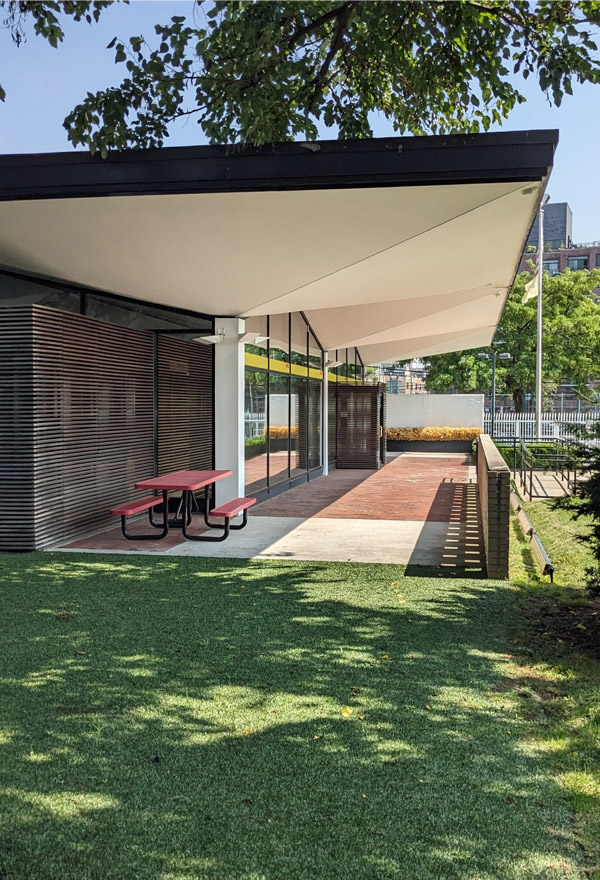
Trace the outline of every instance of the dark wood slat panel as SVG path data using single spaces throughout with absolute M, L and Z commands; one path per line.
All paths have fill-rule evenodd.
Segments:
M 213 462 L 213 354 L 210 346 L 161 335 L 158 340 L 158 469 L 160 474 L 181 469 L 211 469 Z
M 153 472 L 153 337 L 151 333 L 117 326 L 86 317 L 35 305 L 33 309 L 34 339 L 35 446 L 34 451 L 35 496 L 35 546 L 39 548 L 71 539 L 113 521 L 108 512 L 111 506 L 138 496 L 134 482 Z
M 34 505 L 33 458 L 33 365 L 32 361 L 33 341 L 33 327 L 31 306 L 0 308 L 0 480 L 2 490 L 2 503 L 0 507 L 0 550 L 24 550 L 32 548 L 34 544 L 33 510 Z
M 377 468 L 385 463 L 385 430 L 385 387 L 382 383 L 374 385 L 339 385 L 337 389 L 337 468 Z
M 0 469 L 4 503 L 0 510 L 0 549 L 35 549 L 67 541 L 112 522 L 108 512 L 112 506 L 143 494 L 133 488 L 136 481 L 156 474 L 154 426 L 155 411 L 154 336 L 149 332 L 133 330 L 71 313 L 37 305 L 0 309 Z M 158 340 L 159 471 L 211 467 L 213 462 L 213 363 L 211 347 L 161 335 Z

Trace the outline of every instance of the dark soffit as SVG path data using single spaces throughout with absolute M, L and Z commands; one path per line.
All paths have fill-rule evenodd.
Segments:
M 112 151 L 106 159 L 83 152 L 6 155 L 0 156 L 0 201 L 32 199 L 252 191 L 349 188 L 475 183 L 540 181 L 549 174 L 558 137 L 556 129 L 473 135 L 458 135 L 270 144 L 259 148 L 229 146 L 168 147 L 146 150 Z

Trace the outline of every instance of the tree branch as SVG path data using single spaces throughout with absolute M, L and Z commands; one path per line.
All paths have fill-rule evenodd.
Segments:
M 338 18 L 338 23 L 327 55 L 312 84 L 314 88 L 309 104 L 309 112 L 312 112 L 313 108 L 320 93 L 322 92 L 329 69 L 337 53 L 341 47 L 348 23 L 354 12 L 357 2 L 348 2 Z

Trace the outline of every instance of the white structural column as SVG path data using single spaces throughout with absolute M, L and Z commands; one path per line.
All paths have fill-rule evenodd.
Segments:
M 245 345 L 239 341 L 245 330 L 245 320 L 227 317 L 215 319 L 215 332 L 220 338 L 214 347 L 215 355 L 214 365 L 215 469 L 230 469 L 234 471 L 233 476 L 220 480 L 215 484 L 217 505 L 244 495 L 244 361 Z
M 322 451 L 322 471 L 323 475 L 328 475 L 328 370 L 327 366 L 328 358 L 328 352 L 324 352 L 323 361 L 323 380 L 322 384 L 321 425 Z

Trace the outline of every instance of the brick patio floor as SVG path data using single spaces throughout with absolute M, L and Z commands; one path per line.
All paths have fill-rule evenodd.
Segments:
M 417 455 L 391 456 L 384 468 L 377 470 L 335 470 L 327 478 L 319 478 L 262 503 L 251 512 L 253 516 L 343 518 L 354 519 L 449 522 L 457 503 L 464 495 L 464 486 L 469 480 L 471 456 L 455 454 L 451 456 Z M 460 504 L 466 522 L 466 504 Z
M 172 529 L 165 540 L 130 542 L 123 538 L 117 526 L 54 549 L 108 552 L 136 552 L 175 555 L 219 556 L 235 558 L 292 558 L 309 560 L 394 562 L 411 566 L 434 565 L 483 568 L 474 469 L 469 455 L 403 454 L 390 457 L 385 467 L 378 470 L 340 470 L 297 487 L 252 509 L 247 529 L 235 533 L 223 544 L 187 542 L 176 529 Z M 147 532 L 147 522 L 142 518 L 132 528 Z M 205 530 L 199 519 L 192 530 L 197 534 Z

